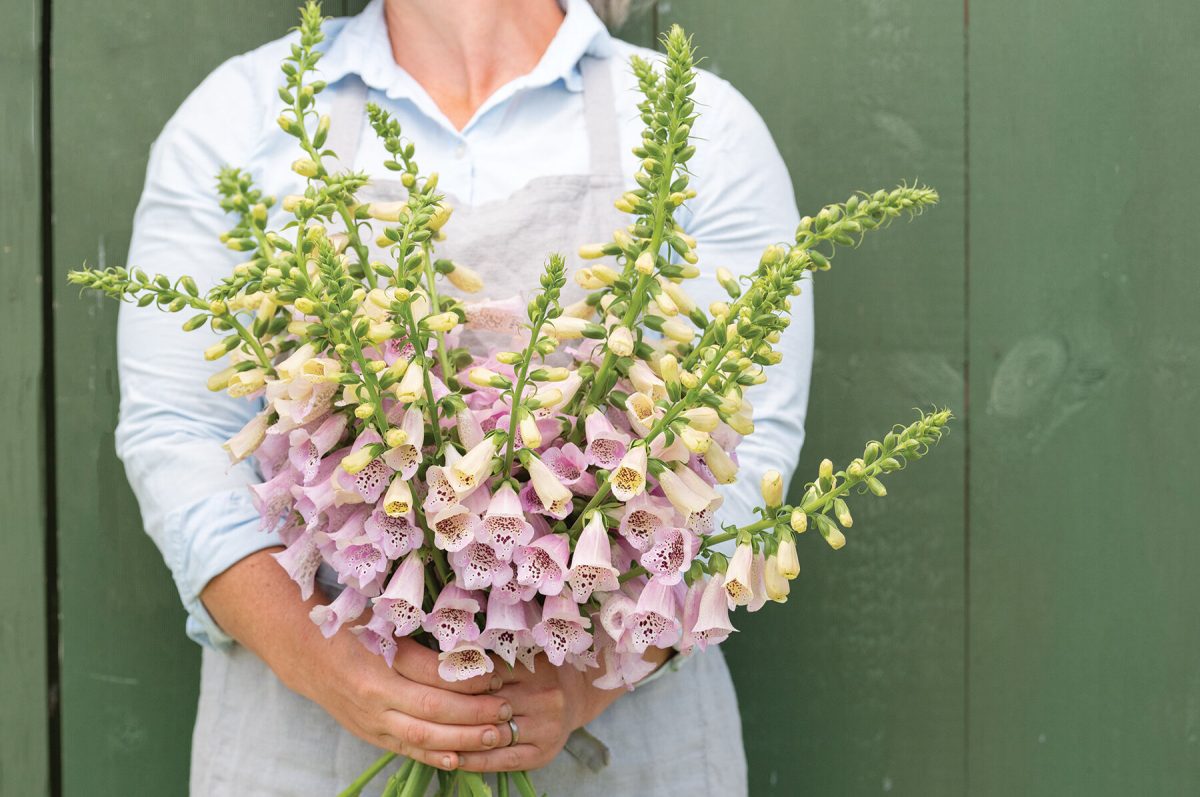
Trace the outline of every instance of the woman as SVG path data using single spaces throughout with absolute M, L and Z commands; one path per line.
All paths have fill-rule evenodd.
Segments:
M 537 769 L 536 786 L 552 795 L 739 795 L 747 790 L 735 693 L 719 651 L 664 667 L 630 694 L 599 690 L 573 668 L 538 667 L 536 672 L 450 686 L 438 680 L 436 654 L 411 641 L 402 646 L 393 670 L 344 630 L 326 641 L 307 617 L 334 585 L 305 603 L 270 554 L 280 549 L 278 536 L 261 532 L 245 486 L 259 479 L 251 464 L 230 467 L 219 444 L 242 426 L 256 408 L 204 390 L 203 334 L 178 332 L 177 320 L 161 313 L 121 312 L 119 334 L 122 399 L 118 444 L 148 529 L 170 566 L 189 614 L 188 633 L 205 646 L 190 782 L 193 795 L 331 795 L 348 783 L 385 747 L 440 767 L 484 771 Z M 583 0 L 376 0 L 359 16 L 328 23 L 321 75 L 330 85 L 320 99 L 333 118 L 330 140 L 343 165 L 385 179 L 384 153 L 363 119 L 363 101 L 376 101 L 398 117 L 424 168 L 436 172 L 455 212 L 442 253 L 481 272 L 496 297 L 533 284 L 546 254 L 601 239 L 626 222 L 612 207 L 636 169 L 630 150 L 640 139 L 635 87 L 626 64 L 637 48 L 613 39 Z M 278 64 L 292 43 L 288 37 L 231 60 L 211 74 L 171 119 L 153 148 L 129 261 L 169 275 L 191 273 L 203 284 L 217 280 L 238 261 L 217 239 L 229 223 L 214 204 L 212 177 L 224 163 L 244 167 L 275 197 L 298 192 L 302 183 L 289 170 L 295 143 L 275 126 Z M 697 87 L 699 152 L 692 163 L 698 196 L 683 215 L 707 271 L 693 292 L 705 303 L 717 298 L 716 265 L 747 272 L 765 245 L 791 238 L 798 219 L 786 170 L 759 116 L 727 83 L 703 73 Z M 760 431 L 738 449 L 749 473 L 773 467 L 790 476 L 802 439 L 812 348 L 811 291 L 794 302 L 794 321 L 781 344 L 788 370 L 752 393 Z M 757 496 L 751 479 L 727 495 L 728 518 L 744 515 Z

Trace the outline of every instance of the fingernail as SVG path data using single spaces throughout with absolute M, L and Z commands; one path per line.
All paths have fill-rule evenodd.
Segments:
M 511 705 L 506 703 L 500 708 L 499 715 L 499 719 L 502 721 L 507 721 L 511 719 L 513 715 L 513 710 Z
M 448 770 L 453 768 L 453 757 L 448 755 L 442 757 L 442 764 L 443 768 Z
M 490 729 L 485 731 L 482 738 L 482 743 L 487 747 L 492 747 L 498 742 L 498 735 L 496 731 Z
M 491 680 L 489 686 L 489 692 L 495 692 L 502 688 L 503 684 L 503 680 L 500 675 L 496 674 Z

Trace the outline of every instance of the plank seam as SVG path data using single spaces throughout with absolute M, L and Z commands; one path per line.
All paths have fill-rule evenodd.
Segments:
M 61 746 L 61 672 L 59 656 L 59 613 L 56 474 L 55 461 L 56 440 L 54 330 L 54 266 L 52 150 L 52 17 L 51 0 L 40 0 L 39 60 L 39 135 L 41 147 L 39 162 L 41 195 L 40 202 L 42 297 L 42 402 L 44 445 L 44 537 L 46 660 L 49 791 L 50 797 L 62 797 Z

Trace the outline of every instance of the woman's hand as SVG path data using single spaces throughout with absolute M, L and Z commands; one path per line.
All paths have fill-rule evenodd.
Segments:
M 539 654 L 532 673 L 519 663 L 510 673 L 502 662 L 497 665 L 497 671 L 505 670 L 505 685 L 494 695 L 511 703 L 519 735 L 517 744 L 484 751 L 461 750 L 459 768 L 474 772 L 530 771 L 548 765 L 562 749 L 571 733 L 592 721 L 626 692 L 622 689 L 606 690 L 595 687 L 591 682 L 603 673 L 594 669 L 583 673 L 568 665 L 552 666 L 544 654 Z M 670 650 L 650 648 L 644 656 L 659 666 L 670 656 Z M 512 734 L 505 721 L 501 729 L 501 745 L 509 745 Z
M 201 597 L 218 625 L 236 640 L 259 656 L 290 689 L 320 705 L 343 727 L 366 742 L 445 770 L 460 766 L 460 751 L 485 751 L 507 743 L 509 734 L 506 721 L 514 712 L 510 699 L 490 693 L 501 687 L 502 679 L 495 675 L 448 685 L 439 678 L 437 653 L 411 640 L 399 640 L 394 669 L 366 648 L 345 629 L 326 640 L 308 617 L 309 610 L 320 602 L 316 596 L 303 603 L 296 594 L 296 586 L 265 550 L 240 561 L 206 585 Z

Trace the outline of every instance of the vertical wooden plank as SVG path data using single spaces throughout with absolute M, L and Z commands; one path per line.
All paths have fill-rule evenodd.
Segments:
M 281 35 L 294 24 L 295 0 L 248 4 L 224 0 L 195 4 L 116 2 L 101 4 L 61 0 L 53 5 L 54 226 L 54 280 L 58 438 L 57 461 L 61 597 L 63 790 L 66 795 L 184 794 L 186 790 L 189 745 L 198 677 L 199 649 L 184 637 L 182 609 L 161 558 L 142 530 L 136 506 L 112 449 L 117 403 L 114 351 L 115 305 L 98 296 L 83 296 L 65 282 L 65 272 L 81 263 L 119 264 L 126 254 L 133 211 L 141 189 L 149 145 L 171 113 L 208 72 L 226 58 Z
M 871 189 L 918 177 L 941 190 L 943 204 L 912 225 L 898 225 L 839 258 L 839 265 L 816 284 L 817 356 L 800 482 L 812 478 L 823 455 L 845 463 L 893 422 L 910 419 L 912 406 L 963 405 L 963 24 L 961 4 L 946 2 L 893 3 L 871 0 L 819 4 L 772 0 L 736 7 L 719 0 L 692 0 L 663 6 L 663 24 L 678 21 L 693 33 L 710 69 L 736 85 L 764 116 L 788 162 L 802 212 L 811 212 L 858 189 Z M 802 539 L 803 571 L 788 606 L 739 620 L 744 632 L 727 645 L 740 696 L 751 770 L 752 795 L 963 794 L 964 732 L 963 434 L 952 434 L 930 458 L 894 480 L 884 501 L 860 501 L 848 547 L 835 554 L 815 539 Z
M 1200 583 L 1199 491 L 1195 490 L 1195 423 L 1200 391 L 1200 276 L 1194 206 L 1200 170 L 1195 144 L 1200 118 L 1195 81 L 1200 71 L 1200 6 L 1186 0 L 1148 0 L 1140 3 L 1018 0 L 1007 3 L 972 3 L 970 21 L 971 241 L 972 466 L 970 772 L 973 795 L 1192 795 L 1200 793 Z
M 49 751 L 47 661 L 47 619 L 44 546 L 46 535 L 46 438 L 43 377 L 42 126 L 42 3 L 37 0 L 3 0 L 0 10 L 8 31 L 4 48 L 0 48 L 0 153 L 0 260 L 0 340 L 6 341 L 6 374 L 0 381 L 0 400 L 9 420 L 0 426 L 0 448 L 6 455 L 0 467 L 0 506 L 5 516 L 0 535 L 0 560 L 6 564 L 0 585 L 0 655 L 0 794 L 40 795 L 49 793 Z

